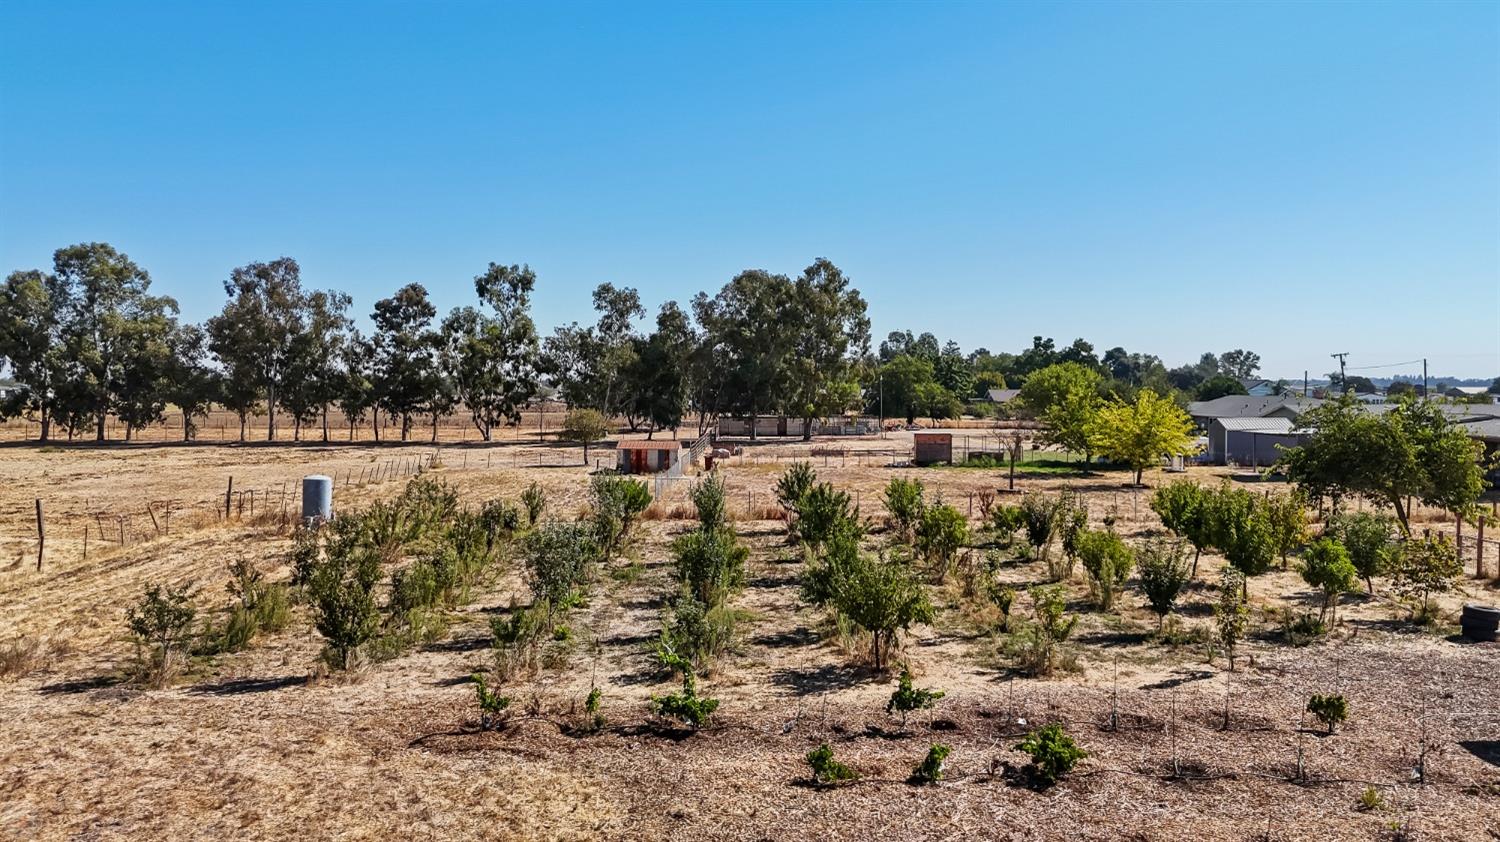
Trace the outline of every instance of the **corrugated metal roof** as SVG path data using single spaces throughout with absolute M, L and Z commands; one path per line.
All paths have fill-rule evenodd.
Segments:
M 1489 418 L 1487 419 L 1465 422 L 1461 425 L 1470 437 L 1493 441 L 1500 441 L 1500 418 Z
M 1227 417 L 1215 419 L 1214 423 L 1221 425 L 1225 430 L 1234 431 L 1255 432 L 1284 434 L 1292 431 L 1294 423 L 1291 419 L 1276 417 Z

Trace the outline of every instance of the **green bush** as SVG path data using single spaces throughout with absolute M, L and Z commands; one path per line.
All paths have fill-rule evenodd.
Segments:
M 539 647 L 545 637 L 550 609 L 545 603 L 534 604 L 529 607 L 520 607 L 512 603 L 507 616 L 496 616 L 491 619 L 492 646 L 498 675 L 503 679 L 508 680 L 529 673 L 535 669 L 539 662 Z
M 510 698 L 500 694 L 488 686 L 483 675 L 477 672 L 472 675 L 472 680 L 475 686 L 477 702 L 480 709 L 480 727 L 485 731 L 499 726 L 503 721 L 511 702 Z
M 1053 497 L 1037 492 L 1027 492 L 1023 496 L 1019 505 L 1022 518 L 1022 526 L 1025 531 L 1027 540 L 1033 551 L 1034 556 L 1043 560 L 1048 558 L 1050 544 L 1058 529 L 1060 516 L 1065 502 L 1061 497 Z
M 727 526 L 729 520 L 726 499 L 726 489 L 723 479 L 716 475 L 710 475 L 694 485 L 690 491 L 690 496 L 695 508 L 699 522 L 700 529 L 715 529 Z
M 1034 621 L 1023 625 L 1005 641 L 1004 651 L 1022 673 L 1033 677 L 1050 675 L 1063 665 L 1065 654 L 1070 665 L 1074 654 L 1063 650 L 1063 645 L 1076 625 L 1078 618 L 1066 616 L 1065 590 L 1060 585 L 1031 587 L 1030 592 Z
M 968 523 L 964 515 L 951 505 L 938 503 L 924 510 L 917 525 L 916 548 L 941 577 L 950 571 L 958 552 L 969 539 Z
M 628 539 L 633 526 L 649 505 L 652 499 L 649 489 L 644 482 L 620 476 L 595 476 L 591 484 L 592 502 L 596 535 L 603 548 L 612 551 Z
M 898 684 L 898 688 L 893 692 L 886 706 L 886 713 L 900 712 L 902 721 L 902 728 L 906 726 L 907 718 L 910 712 L 918 710 L 928 710 L 933 708 L 938 700 L 945 695 L 944 691 L 915 688 L 909 669 L 903 668 Z
M 1208 508 L 1209 528 L 1213 546 L 1219 549 L 1232 566 L 1246 577 L 1259 575 L 1269 570 L 1276 555 L 1276 544 L 1264 507 L 1259 504 L 1255 495 L 1242 489 L 1233 489 L 1225 486 L 1212 494 Z
M 547 503 L 547 494 L 537 482 L 532 481 L 522 493 L 521 500 L 526 512 L 527 522 L 528 527 L 535 527 L 545 510 Z
M 1061 724 L 1053 723 L 1030 732 L 1015 748 L 1029 755 L 1031 759 L 1030 769 L 1036 780 L 1044 786 L 1051 786 L 1071 771 L 1087 754 L 1064 730 Z
M 832 607 L 839 615 L 853 622 L 871 635 L 872 664 L 877 671 L 884 668 L 886 656 L 901 632 L 915 622 L 931 622 L 934 612 L 925 590 L 905 566 L 873 558 L 860 552 L 857 541 L 840 541 L 830 545 L 830 551 L 822 562 L 812 564 L 804 575 L 803 595 L 808 601 Z
M 502 540 L 510 537 L 520 529 L 521 514 L 516 506 L 503 500 L 492 500 L 486 502 L 481 509 L 477 521 L 480 528 L 480 534 L 484 537 L 486 550 L 493 550 Z
M 732 646 L 738 620 L 736 613 L 725 605 L 707 606 L 692 596 L 684 594 L 675 601 L 668 622 L 662 630 L 657 649 L 658 660 L 667 668 L 679 668 L 683 660 L 700 670 L 706 669 Z
M 846 765 L 834 759 L 832 747 L 825 742 L 806 755 L 806 760 L 811 770 L 813 783 L 820 786 L 832 786 L 856 780 L 858 776 L 856 772 Z
M 598 686 L 592 686 L 585 699 L 584 709 L 588 727 L 591 731 L 599 731 L 605 725 L 605 717 L 602 711 L 602 692 Z
M 719 700 L 698 695 L 693 672 L 690 668 L 684 671 L 682 689 L 679 693 L 651 697 L 651 708 L 654 713 L 665 718 L 679 721 L 695 730 L 708 723 L 719 706 Z
M 990 511 L 988 521 L 988 527 L 995 535 L 997 542 L 1002 546 L 1010 546 L 1014 540 L 1015 534 L 1026 522 L 1025 513 L 1019 505 L 995 505 Z
M 1086 508 L 1077 504 L 1071 493 L 1063 492 L 1060 498 L 1062 502 L 1058 514 L 1058 530 L 1062 552 L 1061 558 L 1048 562 L 1049 574 L 1054 581 L 1065 581 L 1071 578 L 1074 562 L 1079 558 L 1079 539 L 1087 532 L 1088 514 Z
M 1001 631 L 1008 632 L 1010 624 L 1011 611 L 1016 595 L 1015 589 L 1007 585 L 997 585 L 992 583 L 989 589 L 989 595 L 1001 613 Z
M 925 510 L 924 487 L 921 481 L 916 479 L 906 479 L 897 477 L 890 480 L 884 492 L 884 503 L 889 516 L 889 523 L 902 541 L 911 542 Z
M 1310 546 L 1304 555 L 1300 570 L 1302 577 L 1307 584 L 1322 591 L 1323 601 L 1319 617 L 1320 624 L 1331 610 L 1330 625 L 1337 625 L 1337 608 L 1339 595 L 1355 590 L 1358 582 L 1358 572 L 1349 557 L 1347 550 L 1340 543 L 1328 538 L 1322 538 Z
M 307 589 L 313 608 L 315 626 L 327 641 L 327 661 L 339 669 L 350 669 L 361 647 L 374 637 L 379 627 L 379 612 L 375 601 L 374 590 L 381 577 L 380 557 L 370 548 L 355 542 L 342 541 L 327 545 L 324 559 L 314 567 Z
M 934 743 L 930 747 L 928 752 L 920 763 L 914 768 L 912 776 L 913 782 L 924 784 L 936 783 L 942 779 L 946 759 L 952 751 L 950 747 L 940 743 Z
M 148 677 L 156 688 L 165 686 L 177 672 L 188 651 L 192 633 L 191 629 L 196 612 L 188 585 L 173 589 L 154 584 L 146 589 L 142 598 L 126 610 L 126 622 L 139 648 L 149 650 L 144 660 Z
M 1212 546 L 1212 536 L 1210 514 L 1212 492 L 1192 480 L 1183 478 L 1156 489 L 1152 496 L 1149 507 L 1158 515 L 1167 529 L 1177 536 L 1189 542 L 1195 548 L 1190 576 L 1196 574 L 1197 564 L 1203 550 Z
M 1347 700 L 1342 694 L 1315 694 L 1310 698 L 1306 709 L 1321 721 L 1329 734 L 1333 733 L 1337 725 L 1346 721 L 1348 717 L 1348 705 Z
M 1183 545 L 1180 541 L 1152 540 L 1142 545 L 1138 551 L 1139 585 L 1153 612 L 1159 615 L 1158 631 L 1160 631 L 1167 615 L 1171 613 L 1177 600 L 1190 578 L 1190 570 Z
M 733 530 L 725 525 L 708 529 L 699 529 L 680 536 L 673 543 L 671 548 L 679 580 L 698 601 L 711 606 L 720 604 L 725 598 L 743 586 L 748 549 L 739 542 Z
M 1393 547 L 1389 562 L 1392 574 L 1392 590 L 1411 607 L 1411 620 L 1424 624 L 1433 621 L 1438 613 L 1432 597 L 1452 590 L 1463 573 L 1463 567 L 1453 543 L 1444 533 L 1434 536 L 1429 533 L 1420 538 L 1411 538 Z
M 1244 638 L 1249 626 L 1249 609 L 1244 595 L 1245 583 L 1244 574 L 1230 566 L 1224 569 L 1219 590 L 1219 599 L 1214 609 L 1218 641 L 1224 647 L 1231 671 L 1235 670 L 1235 654 L 1238 643 Z
M 1074 540 L 1075 552 L 1082 562 L 1089 579 L 1091 593 L 1096 606 L 1106 611 L 1112 607 L 1115 596 L 1125 583 L 1135 562 L 1134 552 L 1112 531 L 1099 531 L 1083 529 Z
M 554 621 L 553 613 L 574 603 L 576 589 L 585 583 L 601 552 L 592 530 L 585 526 L 572 523 L 555 522 L 545 524 L 527 535 L 524 544 L 525 578 L 536 602 L 545 604 L 549 611 L 547 625 L 549 630 Z
M 800 538 L 813 552 L 817 552 L 839 531 L 854 528 L 857 522 L 853 513 L 849 495 L 826 483 L 819 483 L 805 493 L 797 508 L 797 527 Z
M 816 474 L 811 464 L 805 461 L 801 461 L 792 464 L 779 479 L 776 487 L 777 499 L 786 515 L 788 523 L 788 535 L 795 539 L 797 534 L 796 529 L 795 514 L 802 500 L 816 482 Z
M 1396 533 L 1396 521 L 1388 516 L 1365 512 L 1358 512 L 1333 518 L 1328 525 L 1328 534 L 1344 545 L 1360 577 L 1365 581 L 1368 591 L 1373 594 L 1373 577 L 1384 574 L 1393 546 L 1393 537 Z

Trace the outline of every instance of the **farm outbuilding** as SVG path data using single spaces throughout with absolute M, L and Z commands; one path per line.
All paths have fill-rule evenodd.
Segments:
M 913 462 L 918 465 L 925 465 L 941 463 L 952 463 L 952 433 L 915 433 L 914 438 L 914 453 Z
M 1208 426 L 1208 457 L 1216 464 L 1235 464 L 1261 467 L 1271 465 L 1279 459 L 1283 449 L 1300 445 L 1310 431 L 1294 431 L 1295 421 L 1282 417 L 1229 417 L 1212 419 Z
M 683 443 L 678 441 L 626 440 L 616 443 L 617 468 L 620 473 L 635 474 L 661 473 L 673 470 L 681 463 Z

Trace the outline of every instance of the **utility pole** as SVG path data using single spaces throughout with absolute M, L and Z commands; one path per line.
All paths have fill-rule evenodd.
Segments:
M 1339 375 L 1340 381 L 1340 389 L 1343 393 L 1348 391 L 1345 370 L 1345 360 L 1349 352 L 1332 353 L 1330 356 L 1339 359 L 1340 371 Z
M 1424 399 L 1428 397 L 1428 368 L 1427 359 L 1423 358 L 1423 389 L 1422 396 Z
M 1304 384 L 1303 397 L 1306 398 L 1309 396 L 1309 374 L 1308 370 L 1304 370 Z

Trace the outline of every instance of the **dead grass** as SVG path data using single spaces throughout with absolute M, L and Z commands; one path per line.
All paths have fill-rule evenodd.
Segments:
M 1423 839 L 1477 839 L 1500 825 L 1496 646 L 1463 643 L 1410 628 L 1392 604 L 1356 596 L 1340 608 L 1340 630 L 1303 648 L 1285 647 L 1265 622 L 1245 645 L 1234 676 L 1202 644 L 1221 558 L 1206 555 L 1175 622 L 1179 647 L 1155 640 L 1155 616 L 1128 590 L 1113 616 L 1085 613 L 1073 635 L 1081 671 L 1045 680 L 1022 679 L 999 657 L 993 610 L 965 601 L 956 582 L 939 588 L 940 620 L 907 636 L 896 658 L 948 696 L 902 736 L 883 711 L 893 685 L 861 664 L 868 644 L 798 600 L 801 553 L 787 545 L 773 486 L 786 462 L 833 443 L 841 455 L 812 459 L 821 478 L 851 492 L 867 519 L 881 513 L 879 491 L 892 476 L 916 477 L 977 520 L 987 494 L 1009 499 L 1003 471 L 889 468 L 895 439 L 751 443 L 723 469 L 738 534 L 752 549 L 747 586 L 733 606 L 744 613 L 740 640 L 701 688 L 723 701 L 715 725 L 691 737 L 649 727 L 648 696 L 676 689 L 649 655 L 673 583 L 667 547 L 695 516 L 681 481 L 651 505 L 623 559 L 614 559 L 568 622 L 575 640 L 550 668 L 503 687 L 528 713 L 501 732 L 478 732 L 469 674 L 492 666 L 488 619 L 529 594 L 513 567 L 451 614 L 447 638 L 353 676 L 325 676 L 317 665 L 321 642 L 299 609 L 288 629 L 258 638 L 250 650 L 199 661 L 182 685 L 148 693 L 114 683 L 134 651 L 123 632 L 123 611 L 147 583 L 195 584 L 206 606 L 222 598 L 228 560 L 249 556 L 274 580 L 285 579 L 288 542 L 274 492 L 312 472 L 336 475 L 335 507 L 354 508 L 399 494 L 408 466 L 431 445 L 41 448 L 7 446 L 0 473 L 0 641 L 36 641 L 44 655 L 0 687 L 0 838 L 418 838 L 579 839 L 936 838 L 1371 839 L 1395 820 Z M 580 511 L 589 491 L 579 452 L 509 440 L 444 448 L 436 474 L 456 486 L 467 504 L 518 496 L 533 479 L 548 492 L 549 513 Z M 1045 795 L 1017 785 L 1015 743 L 1026 726 L 1060 719 L 1091 754 L 1074 777 Z M 1112 509 L 1129 538 L 1160 530 L 1144 499 L 1109 475 L 1073 478 L 1019 477 L 1021 490 L 1070 488 L 1085 498 L 1096 524 Z M 1312 594 L 1294 571 L 1274 571 L 1250 583 L 1257 612 L 1315 609 Z M 830 793 L 804 787 L 806 751 L 827 739 L 863 781 Z M 1347 693 L 1354 718 L 1332 738 L 1303 731 L 1306 695 L 1331 689 Z M 954 746 L 946 782 L 915 788 L 903 782 L 933 739 Z M 589 736 L 568 727 L 592 685 L 603 689 L 606 728 Z M 227 476 L 241 489 L 258 489 L 256 516 L 221 518 Z M 1045 578 L 1041 563 L 1006 560 L 998 578 L 1021 591 Z M 49 522 L 43 571 L 34 571 L 33 498 L 42 496 Z M 174 501 L 170 529 L 152 528 L 144 502 Z M 1358 797 L 1372 783 L 1383 793 L 1383 809 L 1358 811 Z M 1085 585 L 1069 582 L 1070 610 L 1083 611 Z M 1426 747 L 1427 783 L 1415 785 L 1411 769 Z M 358 482 L 378 465 L 391 479 Z M 81 551 L 85 524 L 94 524 L 86 560 Z M 1450 618 L 1467 595 L 1442 600 Z M 1227 684 L 1231 724 L 1222 729 Z M 100 541 L 100 519 L 117 540 Z

